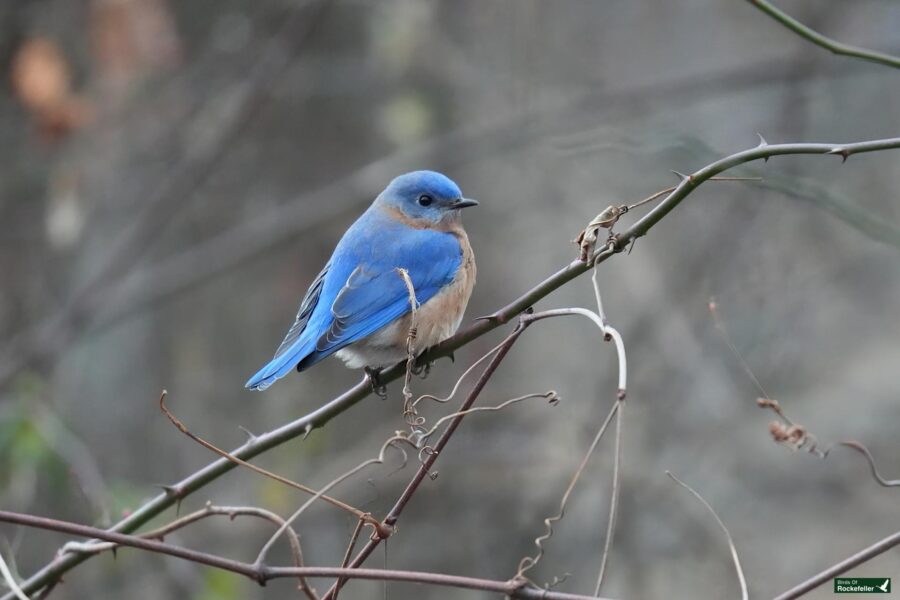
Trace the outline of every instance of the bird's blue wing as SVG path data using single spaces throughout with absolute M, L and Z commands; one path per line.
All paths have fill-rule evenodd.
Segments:
M 362 219 L 345 235 L 328 264 L 314 281 L 301 304 L 297 317 L 272 359 L 245 384 L 248 389 L 264 390 L 295 367 L 302 370 L 318 362 L 342 348 L 375 332 L 410 311 L 408 292 L 404 281 L 396 269 L 403 268 L 408 272 L 420 304 L 427 302 L 443 287 L 452 281 L 462 261 L 462 254 L 458 241 L 450 234 L 431 230 L 362 228 Z M 379 231 L 376 239 L 372 240 L 373 231 Z
M 328 274 L 332 271 L 332 265 L 330 261 L 318 275 L 307 291 L 302 301 L 294 322 L 276 351 L 274 357 L 261 369 L 249 379 L 245 385 L 248 389 L 263 390 L 270 386 L 274 381 L 283 376 L 293 368 L 295 364 L 307 354 L 311 348 L 303 348 L 308 345 L 309 335 L 304 335 L 320 301 Z
M 317 276 L 306 293 L 302 301 L 294 323 L 285 336 L 275 353 L 274 359 L 278 359 L 290 350 L 301 335 L 305 330 L 311 316 L 319 301 L 324 285 L 324 281 L 331 265 L 329 262 Z
M 316 341 L 315 349 L 298 364 L 298 369 L 302 370 L 344 347 L 379 330 L 410 311 L 408 288 L 398 269 L 406 269 L 414 288 L 417 301 L 422 305 L 452 281 L 462 261 L 462 254 L 457 240 L 450 234 L 425 230 L 414 230 L 405 234 L 402 242 L 396 244 L 394 251 L 372 257 L 372 260 L 357 265 L 337 295 L 331 307 L 330 322 Z

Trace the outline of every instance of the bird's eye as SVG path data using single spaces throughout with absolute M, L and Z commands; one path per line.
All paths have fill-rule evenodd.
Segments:
M 418 197 L 418 204 L 424 207 L 430 206 L 433 202 L 433 198 L 430 195 L 424 194 Z

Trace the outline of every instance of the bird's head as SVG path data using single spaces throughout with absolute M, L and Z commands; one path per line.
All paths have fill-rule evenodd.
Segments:
M 426 221 L 435 225 L 457 219 L 460 209 L 479 204 L 474 200 L 464 198 L 458 186 L 446 176 L 433 171 L 414 171 L 396 177 L 378 197 L 374 203 L 385 208 L 394 210 L 412 221 Z

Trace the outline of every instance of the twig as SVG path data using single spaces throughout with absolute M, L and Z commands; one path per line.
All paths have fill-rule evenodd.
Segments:
M 241 459 L 221 449 L 190 431 L 168 408 L 164 402 L 168 392 L 163 389 L 159 401 L 160 409 L 175 427 L 195 442 L 234 463 L 273 479 L 288 486 L 302 491 L 322 500 L 355 516 L 360 519 L 365 520 L 377 527 L 378 521 L 369 516 L 364 512 L 314 489 L 262 468 Z
M 900 69 L 900 58 L 887 54 L 838 42 L 819 33 L 787 14 L 766 0 L 747 0 L 753 5 L 787 28 L 796 33 L 805 39 L 836 54 L 860 59 Z
M 416 473 L 383 521 L 384 527 L 393 528 L 400 517 L 403 511 L 418 489 L 425 477 L 430 474 L 431 468 L 446 445 L 464 418 L 466 414 L 457 414 L 449 423 L 430 452 L 425 457 Z M 530 323 L 521 318 L 516 327 L 507 337 L 500 348 L 493 357 L 474 385 L 460 408 L 461 412 L 470 409 L 481 392 L 520 335 L 527 329 Z M 354 569 L 359 567 L 378 546 L 383 539 L 375 535 L 363 548 L 349 564 L 349 568 Z M 333 599 L 334 586 L 324 595 L 323 600 Z
M 619 496 L 619 476 L 621 456 L 622 436 L 622 430 L 624 415 L 624 403 L 622 402 L 616 414 L 616 427 L 614 443 L 614 459 L 612 485 L 606 535 L 594 595 L 599 596 L 603 581 L 607 563 L 611 551 L 617 517 L 617 511 Z M 620 365 L 624 364 L 625 358 L 625 351 L 623 342 L 617 331 L 608 325 L 608 321 L 603 307 L 598 278 L 598 269 L 594 266 L 591 279 L 598 313 L 603 324 L 605 339 L 615 339 Z M 620 379 L 618 399 L 621 403 L 624 398 L 624 381 L 627 374 L 620 370 Z
M 249 506 L 217 506 L 208 502 L 204 508 L 184 516 L 158 528 L 141 534 L 137 537 L 154 540 L 163 541 L 167 535 L 198 521 L 213 516 L 226 516 L 232 520 L 238 516 L 253 516 L 265 519 L 280 527 L 286 521 L 275 513 L 262 508 Z M 112 542 L 69 542 L 61 549 L 63 554 L 70 552 L 96 554 L 117 548 L 119 544 Z M 290 526 L 283 530 L 290 545 L 294 566 L 303 567 L 303 556 L 298 534 Z M 299 589 L 305 593 L 310 600 L 318 600 L 314 590 L 309 586 L 304 577 L 299 578 Z
M 119 545 L 167 555 L 231 572 L 248 578 L 262 585 L 273 579 L 304 577 L 337 577 L 399 581 L 485 591 L 528 600 L 599 600 L 585 596 L 552 592 L 525 586 L 525 582 L 515 580 L 499 581 L 425 572 L 396 570 L 322 567 L 274 567 L 263 564 L 251 564 L 132 535 L 124 534 L 59 520 L 0 510 L 0 521 L 80 536 L 105 540 Z
M 632 210 L 659 198 L 674 191 L 677 186 L 671 186 L 657 192 L 631 205 L 611 205 L 598 215 L 582 230 L 574 241 L 581 249 L 580 259 L 585 261 L 592 251 L 597 242 L 600 229 L 603 228 L 611 230 L 620 218 Z M 762 181 L 761 177 L 711 177 L 709 181 Z M 682 174 L 676 172 L 677 175 L 682 176 Z
M 617 519 L 617 511 L 619 496 L 619 488 L 622 434 L 622 429 L 625 403 L 620 400 L 616 403 L 619 407 L 616 413 L 616 423 L 614 443 L 614 454 L 612 487 L 606 533 L 594 595 L 599 596 L 612 547 Z
M 543 543 L 550 539 L 553 534 L 553 523 L 563 520 L 569 498 L 573 491 L 596 448 L 614 416 L 621 407 L 621 401 L 615 401 L 608 414 L 593 439 L 568 485 L 561 499 L 558 512 L 553 516 L 544 519 L 545 533 L 535 539 L 534 543 L 538 550 L 536 555 L 523 557 L 518 564 L 516 578 L 524 578 L 524 574 L 538 564 L 544 553 Z
M 9 568 L 1 552 L 0 553 L 0 574 L 7 584 L 8 586 L 19 600 L 30 600 L 27 595 L 23 592 Z
M 440 344 L 425 351 L 417 360 L 417 367 L 452 353 L 464 345 L 509 322 L 526 309 L 575 278 L 624 249 L 634 240 L 644 235 L 706 180 L 738 165 L 772 156 L 795 154 L 832 154 L 845 158 L 854 154 L 900 148 L 900 137 L 847 144 L 828 144 L 804 143 L 771 145 L 767 143 L 717 160 L 686 178 L 659 204 L 615 239 L 611 245 L 595 251 L 588 261 L 575 260 L 486 318 L 474 322 Z M 316 410 L 276 429 L 256 437 L 230 453 L 237 458 L 247 460 L 300 435 L 306 434 L 347 410 L 371 393 L 371 385 L 365 378 L 356 385 Z M 133 531 L 183 498 L 220 477 L 235 467 L 235 463 L 222 457 L 171 486 L 169 491 L 152 499 L 113 527 L 112 531 Z M 22 583 L 23 592 L 30 593 L 49 584 L 85 560 L 88 556 L 71 554 L 49 563 Z M 386 383 L 395 380 L 403 373 L 403 365 L 398 365 L 380 373 L 381 380 Z M 13 594 L 4 594 L 0 600 L 12 600 Z
M 351 558 L 356 543 L 365 523 L 360 519 L 356 524 L 341 563 L 341 568 L 346 568 Z M 337 600 L 338 595 L 346 579 L 347 578 L 338 578 L 335 584 L 334 599 Z
M 553 389 L 543 393 L 535 393 L 527 394 L 509 399 L 496 406 L 476 407 L 461 411 L 454 412 L 444 416 L 437 420 L 433 426 L 429 430 L 422 433 L 417 436 L 419 440 L 426 440 L 435 433 L 438 428 L 444 423 L 456 417 L 481 412 L 495 412 L 500 411 L 510 406 L 532 398 L 539 398 L 546 399 L 552 405 L 556 405 L 560 399 L 557 392 Z
M 403 415 L 412 430 L 420 425 L 415 408 L 411 386 L 411 382 L 417 355 L 415 349 L 418 322 L 417 315 L 419 304 L 413 283 L 406 269 L 397 267 L 396 271 L 403 281 L 406 287 L 409 299 L 410 311 L 410 323 L 406 342 L 407 358 L 402 394 L 404 399 L 403 410 Z
M 714 326 L 717 331 L 730 351 L 738 361 L 744 371 L 762 397 L 768 400 L 772 400 L 770 395 L 766 391 L 748 363 L 733 342 L 728 332 L 720 315 L 718 304 L 714 296 L 707 302 L 707 307 L 713 320 Z M 777 412 L 783 417 L 780 412 L 780 407 Z
M 802 596 L 826 582 L 858 565 L 862 564 L 900 544 L 900 531 L 883 539 L 840 562 L 826 569 L 778 596 L 773 600 L 792 600 Z
M 718 525 L 725 535 L 729 546 L 737 576 L 739 580 L 740 587 L 743 600 L 748 600 L 748 592 L 747 585 L 736 548 L 731 535 L 724 523 L 711 506 L 700 494 L 669 471 L 665 473 L 676 483 L 688 491 L 698 500 L 699 500 L 714 518 Z
M 874 459 L 868 448 L 859 442 L 852 440 L 847 440 L 837 443 L 839 445 L 851 448 L 862 454 L 866 459 L 870 468 L 871 473 L 878 483 L 884 487 L 900 487 L 900 480 L 887 480 L 879 473 Z
M 364 461 L 356 466 L 335 478 L 324 486 L 291 515 L 285 521 L 281 528 L 273 534 L 259 552 L 256 562 L 260 563 L 264 562 L 266 555 L 281 534 L 282 530 L 288 527 L 308 508 L 326 492 L 369 466 L 385 463 L 388 448 L 397 448 L 403 456 L 405 464 L 407 454 L 396 446 L 397 442 L 409 443 L 408 439 L 403 435 L 398 434 L 393 436 L 384 442 L 377 457 Z M 359 518 L 374 529 L 373 538 L 385 539 L 393 534 L 393 528 L 375 519 L 369 514 L 365 513 Z
M 504 340 L 485 353 L 462 373 L 456 381 L 450 393 L 444 397 L 439 397 L 429 394 L 423 394 L 414 401 L 414 406 L 425 400 L 429 400 L 443 404 L 448 402 L 454 398 L 464 380 L 480 365 L 493 355 L 502 347 L 506 340 Z
M 624 342 L 616 329 L 604 323 L 602 318 L 594 312 L 587 309 L 576 307 L 552 309 L 524 316 L 523 319 L 529 322 L 555 317 L 577 315 L 586 317 L 593 321 L 609 339 L 615 343 L 618 361 L 618 386 L 617 395 L 618 399 L 624 399 L 627 393 L 627 363 Z

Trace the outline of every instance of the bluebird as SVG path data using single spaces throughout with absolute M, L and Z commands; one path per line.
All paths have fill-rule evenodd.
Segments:
M 382 369 L 406 358 L 411 315 L 409 291 L 398 269 L 407 270 L 418 302 L 416 349 L 422 351 L 452 336 L 459 327 L 475 282 L 476 270 L 473 252 L 460 218 L 460 209 L 477 205 L 476 201 L 464 198 L 458 186 L 444 175 L 431 171 L 416 171 L 396 177 L 342 237 L 328 262 L 313 282 L 303 299 L 295 320 L 271 361 L 248 380 L 246 388 L 262 391 L 295 368 L 301 372 L 334 353 L 351 368 Z

